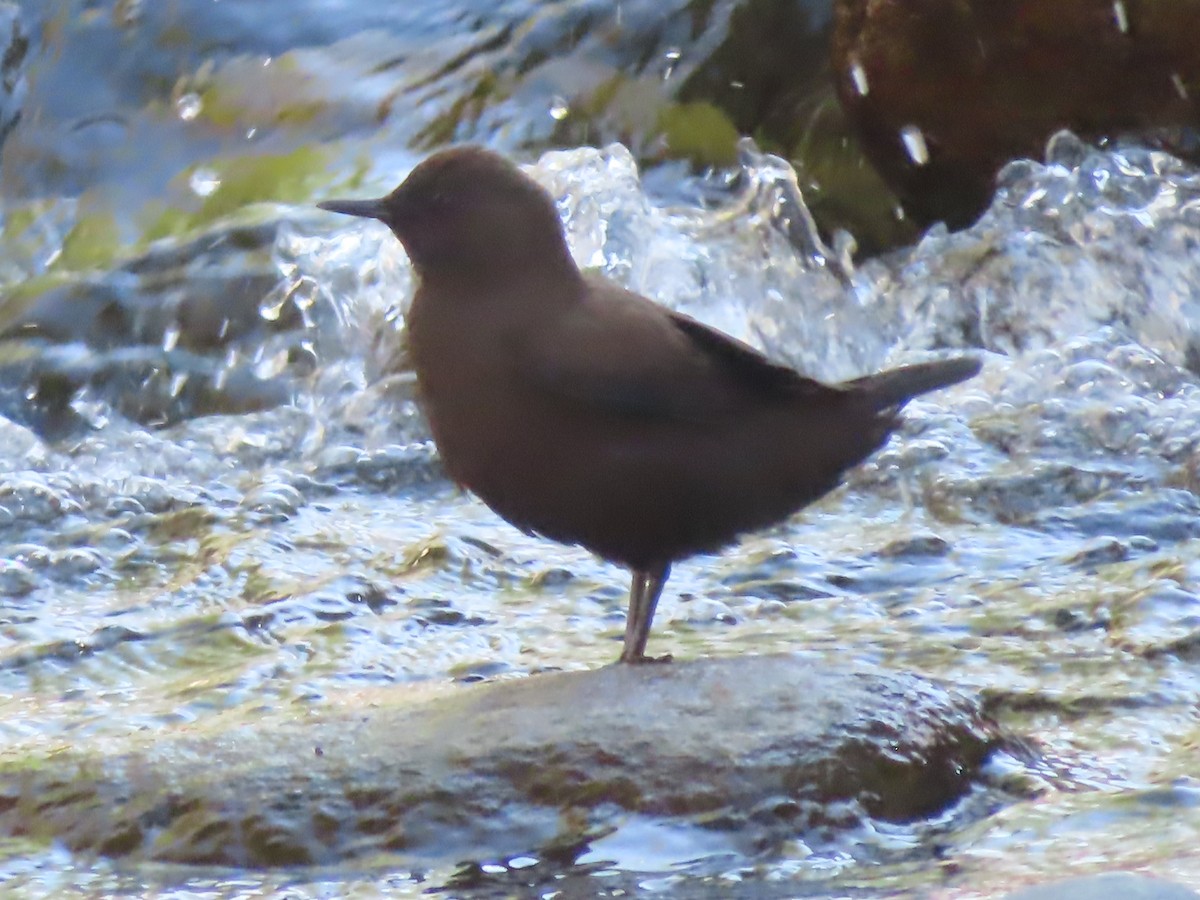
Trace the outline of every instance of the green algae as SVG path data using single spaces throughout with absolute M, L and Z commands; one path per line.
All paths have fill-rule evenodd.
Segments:
M 117 222 L 114 216 L 106 211 L 81 215 L 63 240 L 62 251 L 54 263 L 54 268 L 74 271 L 103 268 L 111 265 L 122 249 Z
M 671 156 L 690 160 L 692 164 L 700 168 L 730 166 L 736 163 L 739 133 L 726 112 L 706 100 L 667 106 L 661 111 L 659 122 Z
M 179 206 L 166 208 L 149 204 L 145 212 L 146 224 L 141 238 L 144 243 L 171 236 L 177 237 L 189 234 L 228 218 L 248 222 L 247 217 L 262 216 L 252 209 L 257 204 L 304 203 L 330 183 L 329 154 L 325 150 L 313 147 L 302 147 L 286 153 L 235 157 L 209 161 L 203 164 L 206 175 L 216 186 L 197 208 L 189 209 Z M 182 182 L 189 181 L 201 166 L 192 166 L 179 177 Z

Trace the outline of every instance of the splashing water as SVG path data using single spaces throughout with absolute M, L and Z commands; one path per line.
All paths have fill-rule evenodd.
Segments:
M 1200 594 L 1200 457 L 1198 173 L 1159 151 L 1119 146 L 1097 151 L 1059 134 L 1043 163 L 1017 161 L 1002 172 L 997 200 L 975 226 L 956 235 L 935 228 L 915 247 L 854 267 L 805 234 L 792 171 L 772 157 L 751 154 L 727 206 L 709 212 L 658 208 L 646 198 L 630 156 L 620 147 L 549 153 L 529 170 L 556 198 L 576 260 L 825 378 L 846 377 L 953 349 L 977 348 L 987 359 L 979 379 L 911 404 L 904 433 L 849 479 L 848 489 L 721 556 L 678 567 L 654 636 L 663 650 L 686 656 L 794 649 L 910 669 L 990 694 L 1008 725 L 1037 732 L 1079 792 L 1011 806 L 964 834 L 950 813 L 935 829 L 862 827 L 843 844 L 773 863 L 722 862 L 732 879 L 832 879 L 840 885 L 909 885 L 907 869 L 859 866 L 882 846 L 926 847 L 987 880 L 1067 866 L 1081 839 L 1110 859 L 1173 859 L 1198 840 L 1194 816 L 1176 818 L 1174 844 L 1157 844 L 1136 815 L 1156 808 L 1137 793 L 1184 779 L 1194 762 L 1170 748 L 1195 745 L 1198 683 L 1192 668 Z M 93 409 L 92 429 L 68 442 L 50 445 L 19 425 L 0 419 L 0 618 L 0 733 L 14 752 L 43 754 L 128 733 L 328 704 L 363 685 L 475 678 L 609 662 L 621 632 L 625 576 L 580 552 L 521 535 L 442 481 L 416 404 L 404 352 L 403 312 L 414 286 L 402 249 L 384 227 L 305 216 L 281 224 L 273 252 L 280 280 L 259 307 L 265 321 L 295 306 L 304 336 L 284 355 L 269 341 L 236 353 L 263 372 L 299 369 L 296 403 L 255 414 L 194 419 L 154 432 Z M 1007 836 L 1058 812 L 1033 860 L 1008 852 Z M 687 869 L 672 868 L 670 889 L 688 894 Z M 83 863 L 46 858 L 39 865 L 73 871 Z M 168 379 L 167 390 L 186 393 L 192 383 Z

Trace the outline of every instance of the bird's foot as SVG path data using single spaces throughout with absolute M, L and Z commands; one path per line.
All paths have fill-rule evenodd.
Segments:
M 629 664 L 633 665 L 652 664 L 663 664 L 673 662 L 673 654 L 666 654 L 662 656 L 655 657 L 643 655 L 633 656 L 627 656 L 623 654 L 618 661 L 619 664 Z

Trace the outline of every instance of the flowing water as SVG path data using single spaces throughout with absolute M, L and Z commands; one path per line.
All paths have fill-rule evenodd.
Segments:
M 317 191 L 383 193 L 420 157 L 405 145 L 467 134 L 505 147 L 557 132 L 559 76 L 637 68 L 643 83 L 669 80 L 693 5 L 620 4 L 652 37 L 649 47 L 609 46 L 611 9 L 586 2 L 412 3 L 402 15 L 335 3 L 93 3 L 26 0 L 25 14 L 45 17 L 27 87 L 30 107 L 3 146 L 2 320 L 6 330 L 22 297 L 52 285 L 0 353 L 0 760 L 53 761 L 61 750 L 120 754 L 134 738 L 222 729 L 265 716 L 367 703 L 377 690 L 437 696 L 466 682 L 605 665 L 619 652 L 628 576 L 580 551 L 524 536 L 444 480 L 414 400 L 401 318 L 413 284 L 402 250 L 382 227 L 319 215 L 307 203 Z M 732 853 L 724 840 L 636 819 L 568 865 L 535 857 L 465 860 L 458 870 L 415 870 L 392 858 L 326 870 L 230 871 L 92 860 L 32 837 L 0 840 L 0 893 L 20 897 L 593 897 L 994 897 L 1025 883 L 1120 867 L 1200 885 L 1200 672 L 1200 174 L 1162 153 L 1118 145 L 1096 151 L 1060 134 L 1042 162 L 1016 161 L 1003 172 L 995 205 L 969 232 L 931 231 L 914 247 L 852 267 L 845 242 L 813 238 L 788 165 L 745 146 L 740 172 L 699 192 L 670 169 L 642 175 L 620 146 L 545 154 L 531 171 L 557 197 L 577 260 L 822 378 L 840 378 L 963 348 L 985 356 L 982 375 L 910 405 L 904 431 L 827 499 L 722 554 L 677 565 L 657 616 L 651 652 L 727 656 L 802 648 L 831 660 L 912 671 L 983 696 L 1004 729 L 1028 741 L 1036 770 L 1001 755 L 988 775 L 1005 799 L 981 811 L 979 796 L 933 820 L 901 826 L 871 821 L 824 843 L 803 836 L 760 857 Z M 515 47 L 539 60 L 572 51 L 495 108 L 466 102 Z M 650 195 L 718 197 L 707 209 L 667 207 Z M 258 201 L 296 201 L 229 221 L 229 213 Z
M 1052 141 L 1047 163 L 1015 162 L 1003 174 L 997 203 L 968 233 L 931 233 L 915 248 L 846 272 L 835 259 L 793 249 L 794 182 L 786 165 L 752 152 L 726 206 L 706 212 L 656 207 L 641 190 L 633 161 L 621 147 L 547 154 L 532 171 L 557 196 L 577 259 L 823 377 L 849 375 L 952 348 L 981 348 L 987 364 L 980 378 L 911 405 L 904 431 L 828 499 L 721 555 L 680 564 L 660 608 L 651 650 L 685 657 L 804 649 L 836 659 L 907 669 L 981 693 L 1007 730 L 1026 737 L 1048 765 L 1044 777 L 1012 769 L 1013 798 L 993 813 L 853 834 L 832 851 L 796 843 L 783 855 L 747 859 L 650 825 L 643 839 L 599 844 L 561 872 L 534 858 L 475 860 L 469 875 L 366 867 L 363 871 L 244 873 L 125 867 L 11 839 L 0 856 L 0 881 L 13 896 L 481 896 L 621 896 L 637 889 L 669 896 L 993 896 L 1021 882 L 1124 866 L 1200 884 L 1197 647 L 1200 643 L 1200 294 L 1200 176 L 1165 155 L 1129 147 L 1092 152 L 1065 134 Z M 351 224 L 297 210 L 279 225 L 273 251 L 278 283 L 259 311 L 269 321 L 285 299 L 302 311 L 302 342 L 312 352 L 291 404 L 260 413 L 190 419 L 161 429 L 136 425 L 86 389 L 72 403 L 88 427 L 57 443 L 0 419 L 0 739 L 8 756 L 52 758 L 58 748 L 118 748 L 128 734 L 254 719 L 268 710 L 322 708 L 369 690 L 453 690 L 453 683 L 605 664 L 618 652 L 628 576 L 580 551 L 524 536 L 445 481 L 412 398 L 400 314 L 413 286 L 402 251 L 382 226 Z M 254 365 L 273 372 L 292 364 L 262 351 Z

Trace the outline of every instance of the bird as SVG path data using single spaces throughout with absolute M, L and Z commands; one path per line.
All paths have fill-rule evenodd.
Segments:
M 834 384 L 823 383 L 772 361 L 749 345 L 576 265 L 552 196 L 508 158 L 481 146 L 463 145 L 438 151 L 419 163 L 393 192 L 376 199 L 323 201 L 321 210 L 382 221 L 404 247 L 418 284 L 405 317 L 407 342 L 422 407 L 445 471 L 504 519 L 524 532 L 582 548 L 631 571 L 629 604 L 620 663 L 656 661 L 645 653 L 656 606 L 674 563 L 697 554 L 717 552 L 744 534 L 779 522 L 838 487 L 845 473 L 881 447 L 900 423 L 899 410 L 913 397 L 966 380 L 980 371 L 980 360 L 970 354 L 913 364 Z

